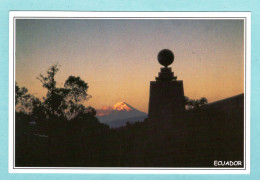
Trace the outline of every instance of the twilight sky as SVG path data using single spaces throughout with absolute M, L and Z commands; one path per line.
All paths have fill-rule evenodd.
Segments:
M 104 106 L 111 106 L 118 102 L 123 101 L 144 112 L 148 112 L 149 91 L 150 81 L 154 81 L 161 67 L 157 60 L 157 55 L 160 50 L 165 48 L 173 50 L 175 57 L 172 68 L 178 80 L 183 80 L 185 95 L 191 99 L 205 97 L 211 102 L 239 94 L 244 92 L 244 20 L 180 20 L 130 19 L 119 20 L 113 19 L 100 20 L 82 19 L 17 19 L 16 24 L 16 80 L 19 86 L 27 87 L 30 93 L 38 97 L 45 96 L 46 91 L 36 78 L 40 73 L 45 74 L 50 66 L 58 63 L 61 67 L 56 77 L 58 86 L 62 86 L 69 75 L 79 76 L 90 85 L 88 92 L 93 97 L 84 104 L 98 109 Z

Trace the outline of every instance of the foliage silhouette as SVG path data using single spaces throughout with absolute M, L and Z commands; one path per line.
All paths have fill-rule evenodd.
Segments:
M 44 165 L 53 166 L 65 163 L 64 158 L 67 159 L 74 156 L 71 155 L 79 150 L 77 149 L 82 146 L 82 139 L 85 143 L 83 149 L 85 150 L 89 144 L 91 139 L 96 139 L 92 135 L 98 134 L 109 129 L 107 125 L 101 124 L 95 116 L 96 112 L 94 108 L 84 106 L 84 102 L 90 99 L 91 97 L 87 92 L 89 85 L 79 77 L 69 76 L 65 82 L 63 87 L 57 87 L 55 76 L 59 70 L 58 65 L 52 65 L 47 71 L 47 75 L 40 74 L 37 78 L 41 82 L 43 87 L 47 89 L 47 93 L 41 102 L 41 100 L 28 93 L 28 90 L 24 87 L 20 88 L 16 82 L 15 97 L 16 111 L 15 115 L 16 124 L 15 128 L 16 132 L 16 164 L 22 166 Z M 72 162 L 73 160 L 68 161 Z
M 37 107 L 39 106 L 40 102 L 39 98 L 34 97 L 34 96 L 29 93 L 28 94 L 28 89 L 24 87 L 19 87 L 17 82 L 15 82 L 15 106 L 16 110 L 21 111 L 25 113 L 31 113 L 36 110 Z
M 204 97 L 202 97 L 202 98 L 198 100 L 190 99 L 186 96 L 185 97 L 185 104 L 188 110 L 192 109 L 196 108 L 195 109 L 200 107 L 203 106 L 208 103 L 208 100 Z
M 85 107 L 82 103 L 92 97 L 91 96 L 87 94 L 88 86 L 88 84 L 82 80 L 81 79 L 80 77 L 69 76 L 65 83 L 63 88 L 60 88 L 56 86 L 56 82 L 55 77 L 56 74 L 59 70 L 58 65 L 53 65 L 48 69 L 47 74 L 46 76 L 45 76 L 41 74 L 36 78 L 42 82 L 42 86 L 47 89 L 47 94 L 45 98 L 44 99 L 44 103 L 46 114 L 51 117 L 56 116 L 58 116 L 64 118 L 71 118 L 80 112 L 84 112 L 85 108 Z

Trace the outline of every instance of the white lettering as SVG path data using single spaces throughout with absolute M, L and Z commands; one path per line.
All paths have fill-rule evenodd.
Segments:
M 214 162 L 214 166 L 218 166 L 217 162 L 219 161 L 215 160 Z
M 242 166 L 242 161 L 222 161 L 214 160 L 214 166 Z

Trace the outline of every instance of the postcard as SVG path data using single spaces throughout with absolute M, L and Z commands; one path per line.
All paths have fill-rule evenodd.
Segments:
M 250 170 L 250 70 L 251 14 L 247 12 L 69 12 L 47 11 L 11 11 L 10 16 L 10 27 L 9 132 L 9 173 L 97 173 L 172 174 L 248 174 Z

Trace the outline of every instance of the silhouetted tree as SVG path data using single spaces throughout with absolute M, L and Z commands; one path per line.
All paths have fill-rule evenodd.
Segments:
M 187 108 L 188 109 L 192 109 L 200 107 L 208 103 L 207 99 L 204 97 L 202 97 L 202 98 L 198 100 L 190 99 L 189 98 L 185 96 L 185 104 Z
M 44 99 L 44 104 L 46 108 L 47 113 L 51 116 L 66 117 L 70 119 L 78 113 L 80 112 L 84 112 L 86 108 L 84 106 L 82 103 L 90 98 L 91 98 L 91 96 L 87 94 L 88 87 L 87 83 L 83 81 L 80 77 L 69 76 L 65 83 L 63 88 L 60 88 L 56 87 L 56 83 L 55 76 L 59 69 L 58 70 L 58 65 L 53 65 L 48 69 L 47 74 L 46 76 L 45 76 L 41 74 L 37 77 L 42 83 L 43 87 L 47 89 L 48 91 L 46 96 Z
M 101 148 L 106 145 L 101 141 L 104 140 L 109 129 L 107 125 L 100 123 L 96 117 L 96 111 L 92 106 L 85 107 L 83 103 L 92 97 L 87 92 L 89 85 L 79 77 L 69 76 L 65 82 L 63 87 L 57 87 L 55 76 L 59 70 L 58 65 L 52 65 L 47 71 L 46 75 L 41 74 L 36 78 L 41 81 L 43 87 L 47 89 L 47 95 L 41 100 L 31 95 L 25 87 L 20 88 L 16 82 L 15 94 L 16 114 L 15 118 L 16 146 L 16 161 L 17 165 L 36 166 L 62 166 L 66 165 L 67 160 L 71 163 L 75 162 L 76 165 L 84 165 L 84 163 L 94 164 L 102 161 Z M 102 144 L 99 146 L 95 145 L 98 141 Z M 94 152 L 95 157 L 91 156 Z
M 200 106 L 202 106 L 208 103 L 208 100 L 204 97 L 203 97 L 199 100 L 200 102 Z
M 91 96 L 87 94 L 88 84 L 83 81 L 80 77 L 69 76 L 64 85 L 64 90 L 68 92 L 68 94 L 66 94 L 65 100 L 68 107 L 67 108 L 66 115 L 70 117 L 72 117 L 79 113 L 80 112 L 84 112 L 84 111 L 88 112 L 88 110 L 82 103 L 85 101 L 90 99 L 91 97 Z
M 40 100 L 29 93 L 28 94 L 28 89 L 24 87 L 19 87 L 16 81 L 15 84 L 15 107 L 17 112 L 20 111 L 24 113 L 30 113 L 35 110 L 33 109 L 36 108 L 38 103 L 40 102 Z

